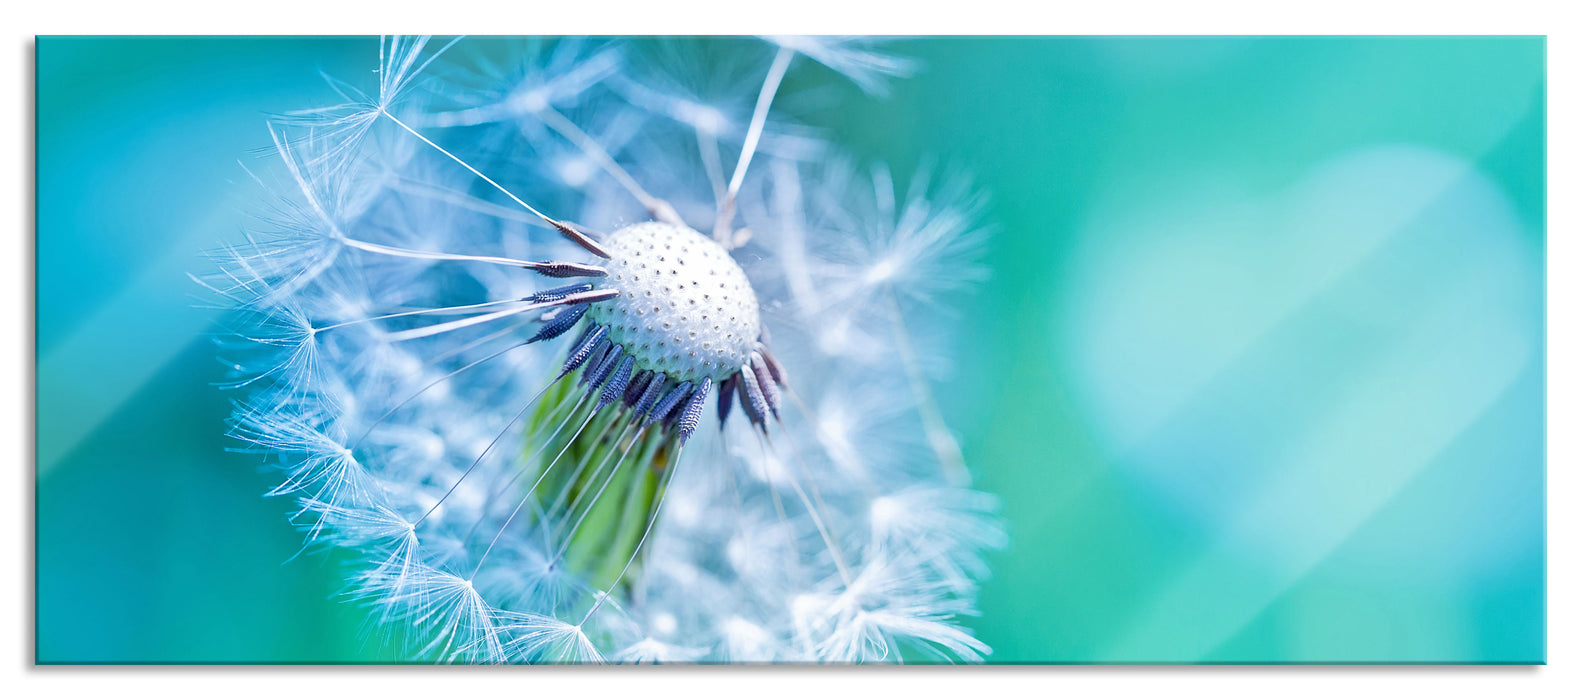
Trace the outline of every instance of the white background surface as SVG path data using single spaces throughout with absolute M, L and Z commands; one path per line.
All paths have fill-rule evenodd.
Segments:
M 1582 578 L 1578 565 L 1582 415 L 1578 408 L 1579 309 L 1578 143 L 1577 26 L 1559 3 L 1510 0 L 1477 3 L 1364 0 L 1292 3 L 1213 1 L 1088 3 L 1066 6 L 1023 0 L 974 0 L 964 3 L 896 2 L 861 5 L 851 0 L 797 0 L 793 3 L 590 0 L 567 3 L 386 0 L 333 5 L 325 0 L 254 2 L 146 0 L 119 3 L 22 0 L 0 12 L 11 37 L 0 75 L 3 198 L 8 226 L 0 269 L 7 321 L 0 349 L 0 432 L 10 511 L 5 575 L 0 577 L 0 683 L 5 697 L 374 698 L 380 691 L 399 698 L 698 698 L 732 694 L 750 698 L 873 696 L 893 700 L 934 697 L 979 700 L 1033 696 L 1187 698 L 1453 698 L 1582 697 Z M 1548 417 L 1548 667 L 1062 667 L 894 668 L 557 668 L 35 667 L 33 663 L 33 117 L 34 34 L 367 34 L 415 29 L 440 33 L 609 34 L 781 33 L 1298 34 L 1541 34 L 1549 36 Z

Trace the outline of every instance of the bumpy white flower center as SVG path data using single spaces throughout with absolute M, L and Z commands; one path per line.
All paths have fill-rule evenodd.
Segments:
M 747 277 L 725 249 L 708 238 L 690 229 L 651 221 L 620 229 L 600 243 L 611 255 L 606 285 L 620 290 L 620 296 L 592 306 L 587 315 L 595 323 L 608 327 L 609 338 L 636 358 L 636 368 L 662 373 L 677 381 L 722 380 L 747 365 L 760 333 L 759 303 Z

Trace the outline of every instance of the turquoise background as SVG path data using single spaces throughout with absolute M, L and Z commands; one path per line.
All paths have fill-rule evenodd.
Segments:
M 898 46 L 927 67 L 873 102 L 811 64 L 793 67 L 791 88 L 831 85 L 842 107 L 816 116 L 857 152 L 908 172 L 928 157 L 967 168 L 993 197 L 989 282 L 965 299 L 954 374 L 937 391 L 983 488 L 1003 497 L 1012 545 L 996 555 L 974 627 L 1000 662 L 1540 662 L 1544 661 L 1544 426 L 1545 46 L 1542 38 L 996 39 L 915 40 Z M 294 556 L 299 545 L 255 460 L 224 452 L 227 397 L 213 386 L 222 370 L 207 336 L 215 311 L 195 306 L 198 251 L 237 237 L 248 190 L 238 160 L 268 143 L 262 113 L 333 101 L 315 71 L 353 76 L 374 65 L 374 39 L 42 39 L 38 41 L 36 651 L 38 662 L 388 661 L 387 651 L 363 640 L 359 610 L 333 600 L 340 555 Z

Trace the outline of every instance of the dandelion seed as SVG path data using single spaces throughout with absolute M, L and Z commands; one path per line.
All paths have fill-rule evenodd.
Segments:
M 402 658 L 449 662 L 901 661 L 902 649 L 976 662 L 989 650 L 962 627 L 986 568 L 982 553 L 1003 544 L 992 497 L 965 489 L 965 468 L 928 390 L 927 357 L 912 336 L 909 300 L 948 301 L 969 282 L 977 202 L 958 181 L 939 189 L 918 177 L 897 213 L 887 170 L 860 181 L 774 113 L 783 78 L 807 57 L 874 91 L 911 66 L 855 40 L 782 39 L 758 48 L 765 72 L 730 95 L 687 89 L 689 76 L 664 78 L 629 57 L 652 55 L 620 42 L 544 42 L 503 65 L 486 50 L 469 60 L 463 43 L 397 38 L 380 40 L 374 89 L 330 79 L 344 104 L 288 113 L 270 123 L 281 189 L 246 244 L 220 251 L 204 284 L 234 307 L 235 437 L 284 464 L 285 480 L 270 495 L 291 497 L 310 544 L 351 548 L 366 562 L 348 581 L 348 595 L 369 605 L 378 635 L 400 644 Z

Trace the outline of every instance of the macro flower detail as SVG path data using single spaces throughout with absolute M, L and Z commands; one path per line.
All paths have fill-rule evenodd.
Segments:
M 343 103 L 280 115 L 269 122 L 278 167 L 253 177 L 275 194 L 245 243 L 215 253 L 216 271 L 200 280 L 231 309 L 224 353 L 235 374 L 234 435 L 286 475 L 271 495 L 289 497 L 310 545 L 348 548 L 366 562 L 348 578 L 347 595 L 370 606 L 376 634 L 400 645 L 401 659 L 449 662 L 880 662 L 982 659 L 990 650 L 964 627 L 987 569 L 983 554 L 1004 544 L 993 497 L 970 489 L 967 468 L 930 389 L 952 318 L 944 305 L 975 279 L 981 200 L 963 179 L 915 175 L 902 193 L 882 166 L 863 177 L 823 134 L 774 109 L 791 69 L 834 70 L 872 94 L 913 66 L 864 39 L 552 41 L 450 40 L 402 37 L 380 40 L 376 90 L 329 78 Z

